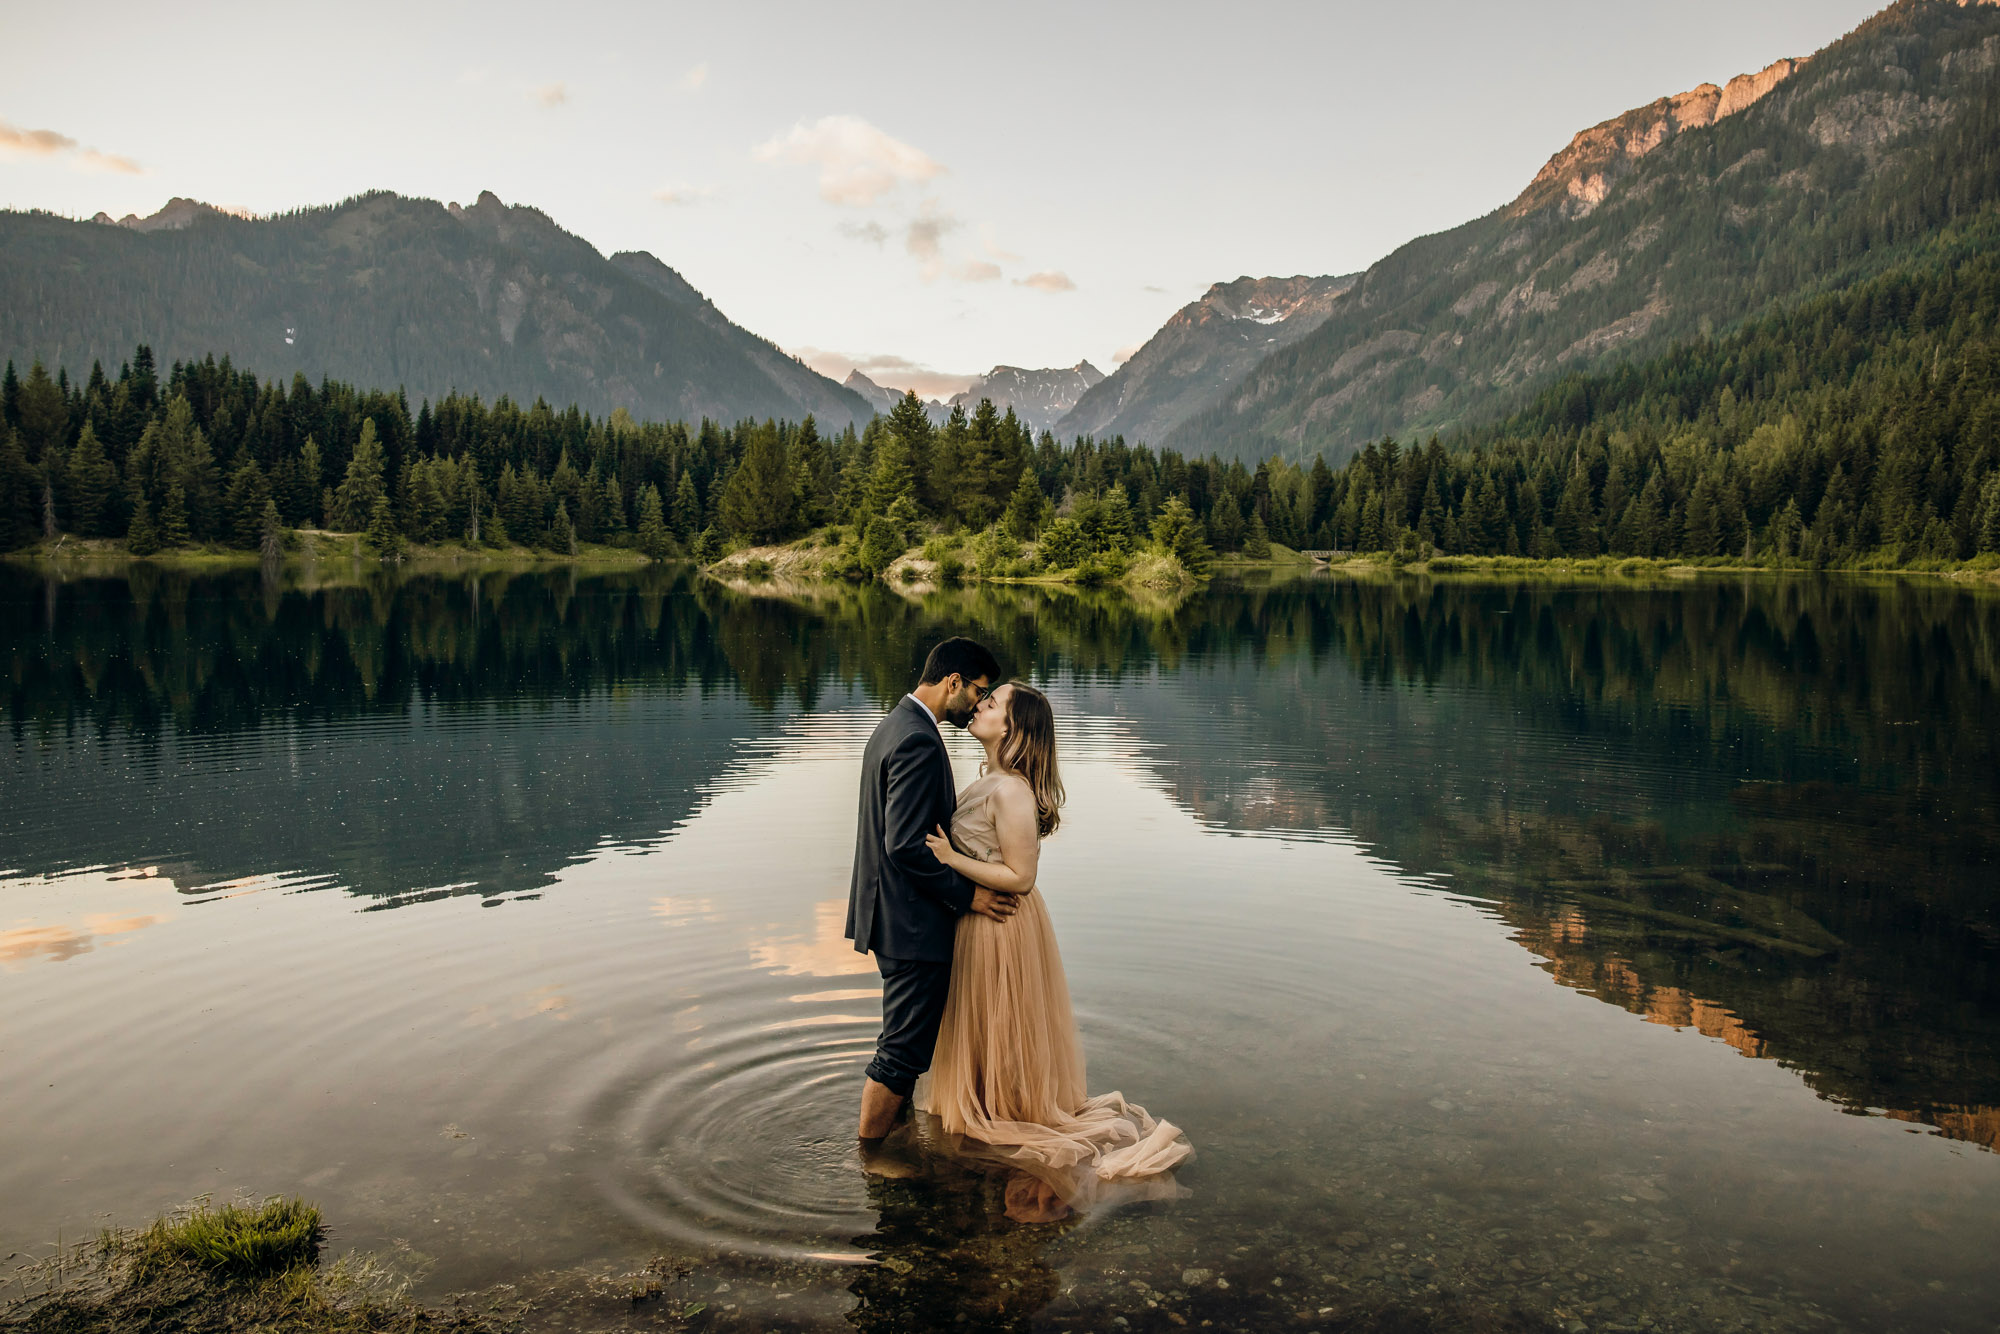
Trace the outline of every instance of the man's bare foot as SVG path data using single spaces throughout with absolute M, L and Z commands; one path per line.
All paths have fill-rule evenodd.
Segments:
M 909 1179 L 924 1175 L 924 1168 L 920 1160 L 910 1154 L 906 1136 L 897 1136 L 892 1139 L 860 1139 L 857 1143 L 861 1164 L 865 1172 L 873 1176 L 892 1179 Z

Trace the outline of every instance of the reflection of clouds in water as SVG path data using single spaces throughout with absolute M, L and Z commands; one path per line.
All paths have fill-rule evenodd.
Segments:
M 146 911 L 157 904 L 138 900 L 176 899 L 176 888 L 172 879 L 158 876 L 156 867 L 98 871 L 47 879 L 0 882 L 13 888 L 61 889 L 65 899 L 91 893 L 101 901 L 106 894 L 117 904 L 112 910 L 90 913 L 77 922 L 25 919 L 0 930 L 0 965 L 17 966 L 38 958 L 59 963 L 119 942 L 119 938 L 165 922 L 178 914 L 173 911 Z
M 546 1014 L 565 1023 L 571 1016 L 568 1012 L 572 999 L 561 991 L 561 983 L 551 983 L 525 993 L 504 1004 L 489 1004 L 476 1007 L 468 1013 L 464 1022 L 465 1027 L 496 1027 L 504 1022 L 522 1021 Z
M 709 898 L 692 898 L 685 896 L 666 895 L 656 899 L 652 910 L 655 916 L 669 922 L 715 921 L 720 919 L 720 912 L 714 900 Z
M 119 935 L 139 930 L 166 920 L 166 915 L 156 914 L 121 918 L 111 914 L 94 914 L 85 918 L 80 929 L 61 925 L 21 927 L 0 931 L 0 962 L 10 963 L 23 962 L 39 955 L 45 955 L 52 961 L 63 961 L 92 950 L 103 937 Z
M 816 904 L 814 910 L 814 930 L 810 939 L 793 936 L 767 938 L 751 942 L 750 953 L 755 966 L 789 976 L 833 977 L 876 973 L 875 965 L 869 956 L 855 951 L 852 942 L 845 937 L 846 899 L 833 899 Z

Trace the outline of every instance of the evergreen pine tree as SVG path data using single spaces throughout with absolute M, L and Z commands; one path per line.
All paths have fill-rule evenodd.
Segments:
M 2000 470 L 1996 470 L 1988 478 L 1982 490 L 1982 504 L 1983 514 L 1978 531 L 1977 544 L 1979 552 L 1992 553 L 2000 552 Z
M 641 489 L 639 522 L 636 535 L 640 550 L 652 561 L 665 560 L 669 546 L 669 539 L 658 487 L 648 484 Z
M 862 497 L 860 519 L 872 521 L 874 517 L 886 514 L 896 501 L 913 496 L 914 485 L 909 449 L 901 433 L 891 430 L 883 433 L 876 450 L 875 463 Z
M 870 573 L 879 576 L 908 547 L 903 535 L 899 532 L 900 524 L 889 512 L 870 518 L 863 536 L 858 557 L 860 564 Z M 909 504 L 906 497 L 898 500 L 892 510 Z
M 1444 534 L 1445 511 L 1439 484 L 1439 474 L 1437 469 L 1431 469 L 1422 499 L 1416 531 L 1420 540 L 1435 546 L 1439 544 Z M 1320 459 L 1318 466 L 1325 467 Z
M 1242 548 L 1242 554 L 1247 558 L 1254 560 L 1267 560 L 1271 558 L 1272 548 L 1266 524 L 1261 516 L 1253 514 Z
M 935 434 L 921 400 L 912 389 L 899 401 L 886 418 L 884 436 L 901 444 L 901 466 L 908 480 L 904 490 L 914 488 L 913 499 L 923 494 L 931 479 L 931 464 L 932 447 Z M 879 507 L 870 503 L 869 513 L 886 513 L 896 497 L 877 495 L 877 478 L 870 477 L 870 501 L 880 499 Z M 950 488 L 953 479 L 945 478 L 942 484 Z
M 224 506 L 230 544 L 241 549 L 258 549 L 262 539 L 262 515 L 265 502 L 270 499 L 270 488 L 262 471 L 248 454 L 242 454 L 241 461 L 231 477 Z
M 1359 519 L 1359 530 L 1356 541 L 1358 551 L 1373 553 L 1385 550 L 1387 546 L 1382 520 L 1382 505 L 1378 497 L 1371 491 L 1363 497 Z
M 442 531 L 445 511 L 444 495 L 437 478 L 437 468 L 430 459 L 417 461 L 411 468 L 410 500 L 406 513 L 409 534 L 416 541 L 426 543 L 435 541 Z
M 1176 557 L 1191 574 L 1199 575 L 1207 573 L 1213 556 L 1203 536 L 1200 524 L 1185 501 L 1177 495 L 1169 498 L 1154 521 L 1151 531 L 1154 544 L 1161 552 Z
M 386 494 L 378 494 L 374 500 L 364 540 L 371 549 L 384 561 L 400 561 L 404 551 L 404 538 L 395 521 L 393 509 Z
M 715 527 L 710 526 L 703 529 L 693 540 L 690 553 L 692 559 L 699 565 L 707 565 L 712 563 L 722 555 L 722 538 Z
M 616 476 L 607 476 L 601 482 L 601 529 L 604 540 L 611 541 L 620 539 L 627 530 L 627 525 L 623 494 Z
M 127 549 L 135 556 L 150 556 L 161 548 L 160 534 L 154 521 L 150 504 L 145 495 L 141 492 L 135 496 L 132 515 L 126 537 Z
M 754 543 L 777 541 L 787 535 L 791 528 L 794 498 L 793 481 L 783 438 L 772 421 L 750 429 L 743 457 L 723 492 L 721 518 L 726 529 Z
M 1583 459 L 1579 457 L 1572 469 L 1557 504 L 1555 514 L 1555 539 L 1565 555 L 1586 557 L 1599 555 L 1596 517 L 1591 496 L 1590 475 Z
M 685 545 L 691 542 L 701 528 L 702 506 L 690 471 L 684 468 L 676 485 L 671 520 L 672 533 Z
M 323 525 L 328 517 L 324 510 L 315 511 L 319 504 L 323 487 L 323 463 L 320 449 L 315 438 L 309 434 L 299 452 L 299 486 L 303 493 L 298 499 L 300 522 L 309 525 Z
M 574 557 L 577 553 L 578 547 L 575 530 L 569 517 L 567 501 L 559 500 L 551 530 L 551 538 L 554 549 L 561 553 Z
M 1125 488 L 1113 483 L 1100 498 L 1097 510 L 1097 544 L 1100 550 L 1128 555 L 1137 546 L 1137 527 Z M 1268 537 L 1265 549 L 1268 555 Z
M 68 460 L 67 490 L 72 527 L 80 536 L 93 537 L 104 535 L 109 517 L 107 511 L 116 483 L 115 469 L 106 457 L 98 436 L 87 420 L 82 428 L 77 445 Z
M 282 556 L 283 525 L 275 499 L 266 498 L 259 520 L 260 534 L 259 547 L 262 558 L 266 561 L 276 561 Z
M 1034 537 L 1046 520 L 1051 507 L 1037 480 L 1033 467 L 1024 467 L 1008 504 L 1003 521 L 1009 533 L 1017 539 L 1026 540 Z
M 329 526 L 342 531 L 354 531 L 366 525 L 372 527 L 375 501 L 386 496 L 384 488 L 384 456 L 373 416 L 363 420 L 359 437 L 344 478 L 335 494 L 333 515 L 329 516 Z
M 165 503 L 162 510 L 160 525 L 160 539 L 164 547 L 181 547 L 189 545 L 192 540 L 187 509 L 185 486 L 176 478 L 168 484 Z
M 28 376 L 20 385 L 14 406 L 14 419 L 23 440 L 24 449 L 31 462 L 40 462 L 65 443 L 69 423 L 67 405 L 62 391 L 40 361 L 36 360 L 32 365 Z
M 835 500 L 835 471 L 831 454 L 825 441 L 820 437 L 814 417 L 809 414 L 800 424 L 789 450 L 793 472 L 794 518 L 799 527 L 815 528 L 832 520 Z

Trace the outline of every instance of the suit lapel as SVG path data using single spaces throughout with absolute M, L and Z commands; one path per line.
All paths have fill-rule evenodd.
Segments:
M 945 795 L 941 805 L 948 813 L 955 808 L 956 800 L 955 778 L 953 774 L 948 750 L 944 741 L 940 724 L 933 718 L 928 709 L 912 697 L 906 696 L 901 703 L 910 708 L 920 724 L 928 729 L 935 739 L 937 762 L 941 769 L 942 790 Z

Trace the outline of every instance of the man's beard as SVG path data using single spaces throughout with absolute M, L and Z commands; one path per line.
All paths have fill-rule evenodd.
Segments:
M 976 698 L 969 703 L 965 702 L 965 695 L 970 692 L 961 692 L 945 702 L 942 711 L 942 720 L 962 730 L 966 729 L 977 711 L 978 703 Z

